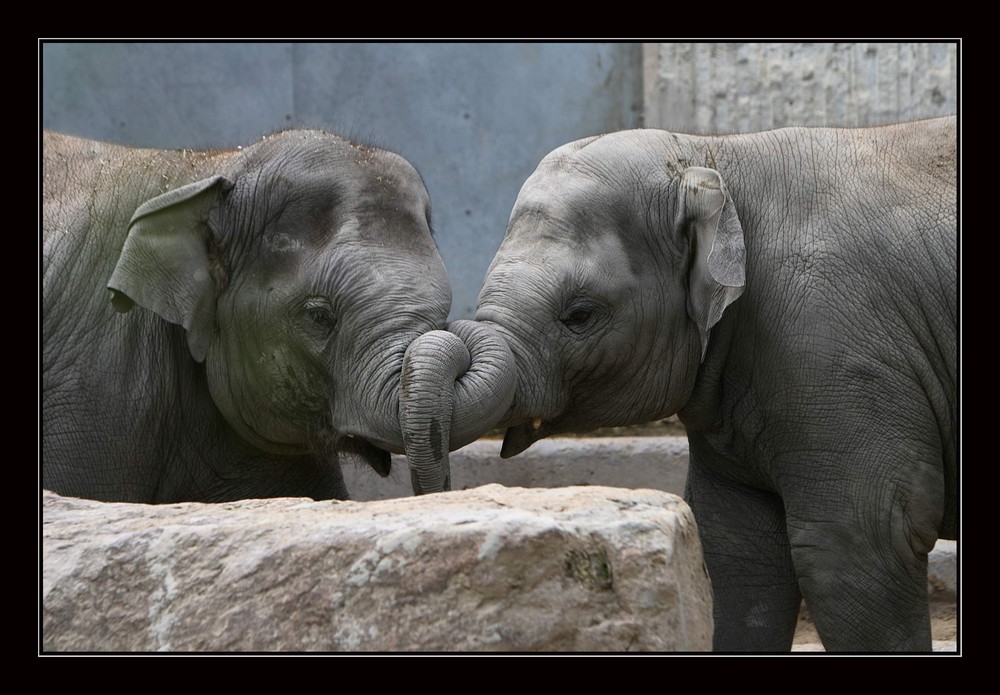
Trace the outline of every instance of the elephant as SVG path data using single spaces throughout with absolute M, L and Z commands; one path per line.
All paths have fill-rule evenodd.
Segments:
M 803 597 L 827 651 L 919 651 L 931 649 L 926 556 L 938 538 L 956 539 L 958 470 L 956 118 L 948 117 L 866 128 L 787 128 L 747 134 L 694 135 L 647 129 L 614 132 L 565 144 L 544 157 L 518 193 L 502 243 L 485 276 L 475 318 L 496 328 L 510 346 L 517 372 L 514 400 L 497 425 L 506 428 L 501 456 L 514 456 L 544 436 L 646 422 L 677 414 L 688 432 L 690 459 L 685 495 L 698 524 L 714 596 L 714 644 L 716 651 L 780 651 L 790 649 Z
M 494 409 L 507 410 L 514 383 L 502 361 L 496 385 L 483 366 L 482 350 L 496 359 L 495 336 L 468 321 L 467 344 L 443 330 L 451 301 L 450 285 L 430 229 L 430 199 L 419 173 L 403 156 L 319 130 L 292 129 L 269 135 L 248 146 L 225 150 L 163 150 L 126 147 L 53 132 L 43 133 L 43 231 L 41 317 L 41 486 L 63 495 L 134 503 L 215 502 L 278 496 L 348 499 L 340 462 L 365 462 L 381 475 L 389 475 L 392 453 L 403 453 L 406 441 L 425 468 L 410 469 L 416 493 L 448 489 L 447 443 L 473 440 L 481 434 L 454 412 L 486 412 L 495 392 L 503 396 Z M 439 391 L 439 364 L 452 363 L 447 399 Z

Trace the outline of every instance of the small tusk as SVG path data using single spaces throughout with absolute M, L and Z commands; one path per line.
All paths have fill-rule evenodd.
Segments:
M 532 420 L 532 428 L 537 431 L 540 427 L 542 423 L 542 418 L 538 417 L 537 417 Z
M 345 436 L 348 438 L 352 439 L 355 438 L 355 435 L 351 434 L 346 434 Z

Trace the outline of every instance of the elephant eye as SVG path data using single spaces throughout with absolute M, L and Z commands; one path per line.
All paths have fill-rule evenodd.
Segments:
M 592 311 L 588 309 L 576 309 L 560 320 L 567 326 L 573 326 L 585 323 L 589 320 L 592 314 Z
M 566 310 L 560 319 L 560 321 L 565 327 L 574 332 L 580 332 L 589 329 L 596 312 L 595 308 L 591 305 L 578 305 L 571 307 Z
M 336 326 L 336 318 L 330 305 L 327 300 L 314 300 L 308 301 L 305 307 L 305 315 L 308 322 L 326 334 L 331 334 Z

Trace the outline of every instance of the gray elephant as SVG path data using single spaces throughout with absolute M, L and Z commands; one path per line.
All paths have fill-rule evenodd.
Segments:
M 696 515 L 714 590 L 716 650 L 788 650 L 804 596 L 827 650 L 930 650 L 927 592 L 927 555 L 937 539 L 957 537 L 957 330 L 956 119 L 946 118 L 868 129 L 786 129 L 754 134 L 702 137 L 650 130 L 620 132 L 570 143 L 548 154 L 520 190 L 504 240 L 487 274 L 478 302 L 477 320 L 496 326 L 508 342 L 517 364 L 517 384 L 501 455 L 509 458 L 549 434 L 648 421 L 677 412 L 688 430 L 691 458 L 686 496 Z
M 339 460 L 362 459 L 383 476 L 409 440 L 415 459 L 445 469 L 411 471 L 417 493 L 446 489 L 448 442 L 473 440 L 481 431 L 465 429 L 461 418 L 451 430 L 453 412 L 484 409 L 494 393 L 502 394 L 501 410 L 508 406 L 514 380 L 501 371 L 499 387 L 484 375 L 481 350 L 495 358 L 491 333 L 469 321 L 464 342 L 440 339 L 450 304 L 450 287 L 430 230 L 430 200 L 418 172 L 401 156 L 319 131 L 293 130 L 271 135 L 250 146 L 228 151 L 133 149 L 47 132 L 43 140 L 42 485 L 60 494 L 129 502 L 217 501 L 274 496 L 347 497 Z M 440 364 L 442 349 L 453 357 L 447 399 L 441 396 L 439 369 L 423 370 L 428 350 Z M 401 392 L 408 421 L 400 423 Z

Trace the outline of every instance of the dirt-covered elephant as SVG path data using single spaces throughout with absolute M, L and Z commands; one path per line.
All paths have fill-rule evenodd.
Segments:
M 788 650 L 804 595 L 827 650 L 930 650 L 927 596 L 927 554 L 939 537 L 957 537 L 957 330 L 956 119 L 944 118 L 868 129 L 791 129 L 720 137 L 701 137 L 651 130 L 619 132 L 566 144 L 547 155 L 520 190 L 504 240 L 487 274 L 478 302 L 477 320 L 499 328 L 516 359 L 517 383 L 502 454 L 512 457 L 540 438 L 562 432 L 648 421 L 677 412 L 689 431 L 691 458 L 686 496 L 696 515 L 714 588 L 717 650 Z
M 451 441 L 463 443 L 481 434 L 468 429 L 449 430 L 454 412 L 487 410 L 491 398 L 507 409 L 514 381 L 498 367 L 499 386 L 489 380 L 481 354 L 501 360 L 490 333 L 469 321 L 463 340 L 440 340 L 451 300 L 447 276 L 430 231 L 430 200 L 418 172 L 402 156 L 315 130 L 291 130 L 272 135 L 248 147 L 224 151 L 134 149 L 52 133 L 43 139 L 42 434 L 42 486 L 65 495 L 131 502 L 215 501 L 289 495 L 346 499 L 339 460 L 362 458 L 383 476 L 389 473 L 390 452 L 404 452 L 404 438 L 412 443 L 414 458 L 440 467 Z M 448 398 L 442 399 L 440 367 L 426 384 L 419 357 L 426 351 L 451 364 Z M 418 493 L 447 488 L 446 469 L 410 471 Z M 400 422 L 401 391 L 410 399 L 405 431 Z M 404 384 L 400 381 L 408 348 L 413 354 Z

